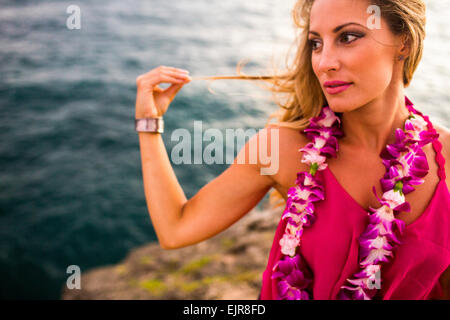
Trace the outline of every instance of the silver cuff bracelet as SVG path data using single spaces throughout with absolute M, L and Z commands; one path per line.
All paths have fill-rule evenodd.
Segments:
M 164 122 L 162 117 L 158 117 L 154 118 L 151 118 L 135 119 L 135 130 L 138 132 L 146 132 L 163 133 L 164 131 Z

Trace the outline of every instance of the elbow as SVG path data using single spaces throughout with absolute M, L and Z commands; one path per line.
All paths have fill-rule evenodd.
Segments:
M 178 235 L 177 228 L 177 224 L 175 223 L 171 223 L 171 229 L 167 232 L 156 232 L 160 247 L 165 250 L 171 250 L 178 249 L 184 246 L 181 245 L 182 241 Z
M 160 242 L 160 248 L 164 250 L 172 250 L 177 248 L 170 245 L 165 244 Z
M 163 241 L 159 240 L 160 247 L 164 250 L 172 250 L 180 248 L 173 242 L 175 241 Z

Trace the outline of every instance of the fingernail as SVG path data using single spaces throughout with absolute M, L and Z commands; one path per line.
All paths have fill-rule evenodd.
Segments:
M 188 70 L 180 69 L 179 69 L 181 72 L 189 74 L 188 73 L 190 72 Z

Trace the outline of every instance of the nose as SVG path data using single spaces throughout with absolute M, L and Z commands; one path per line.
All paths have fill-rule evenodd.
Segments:
M 327 73 L 333 71 L 338 71 L 340 67 L 340 64 L 337 50 L 334 49 L 332 44 L 328 44 L 328 45 L 324 43 L 321 51 L 318 55 L 318 71 L 323 73 Z

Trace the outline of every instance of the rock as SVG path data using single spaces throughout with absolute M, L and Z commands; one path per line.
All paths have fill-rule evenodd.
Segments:
M 132 250 L 126 258 L 119 264 L 91 269 L 81 275 L 81 289 L 69 289 L 64 285 L 62 289 L 62 299 L 66 300 L 81 299 L 105 299 L 109 300 L 122 299 L 160 299 L 185 300 L 189 299 L 202 300 L 257 300 L 260 291 L 262 282 L 262 274 L 266 266 L 275 231 L 282 212 L 282 208 L 260 210 L 254 209 L 226 230 L 207 240 L 191 246 L 174 250 L 164 250 L 156 243 L 149 244 Z

